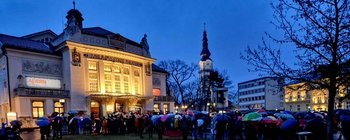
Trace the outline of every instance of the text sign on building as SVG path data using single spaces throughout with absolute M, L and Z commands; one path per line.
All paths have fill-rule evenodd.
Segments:
M 36 88 L 54 89 L 59 89 L 61 88 L 61 84 L 60 80 L 56 79 L 52 79 L 38 78 L 30 77 L 26 77 L 26 83 L 27 87 Z

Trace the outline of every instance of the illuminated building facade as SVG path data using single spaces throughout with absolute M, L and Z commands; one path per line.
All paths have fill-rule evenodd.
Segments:
M 285 105 L 285 109 L 288 110 L 295 112 L 301 112 L 310 110 L 321 111 L 328 111 L 328 90 L 322 89 L 310 89 L 302 83 L 299 83 L 295 84 L 291 84 L 283 88 L 285 92 L 284 97 Z M 350 109 L 350 102 L 349 100 L 345 100 L 341 102 L 340 103 L 337 99 L 335 107 L 341 109 Z M 349 92 L 348 91 L 345 87 L 340 87 L 337 94 L 336 99 L 340 97 L 345 96 L 345 92 Z
M 22 120 L 24 127 L 31 127 L 35 125 L 33 119 L 43 116 L 49 116 L 54 112 L 67 112 L 70 110 L 81 111 L 88 115 L 99 117 L 105 116 L 109 113 L 118 111 L 131 112 L 141 111 L 139 112 L 154 111 L 155 102 L 160 110 L 165 110 L 172 113 L 174 109 L 174 101 L 166 95 L 166 87 L 165 80 L 167 73 L 162 69 L 152 63 L 156 60 L 151 58 L 146 34 L 139 43 L 131 40 L 117 33 L 114 33 L 100 27 L 83 28 L 83 18 L 81 13 L 75 9 L 71 9 L 67 14 L 67 25 L 63 32 L 58 35 L 49 30 L 44 31 L 20 37 L 16 37 L 2 34 L 0 34 L 1 53 L 0 64 L 0 83 L 4 83 L 0 87 L 0 113 L 1 121 L 4 122 L 6 113 L 12 111 L 17 113 L 20 120 Z

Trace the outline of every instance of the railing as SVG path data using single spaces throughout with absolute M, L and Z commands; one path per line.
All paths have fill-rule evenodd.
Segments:
M 46 97 L 63 98 L 69 98 L 69 92 L 68 90 L 52 89 L 45 89 L 31 88 L 27 88 L 22 87 L 14 89 L 16 96 L 31 97 Z
M 153 96 L 155 97 L 154 100 L 155 101 L 163 101 L 174 102 L 174 97 L 170 96 Z

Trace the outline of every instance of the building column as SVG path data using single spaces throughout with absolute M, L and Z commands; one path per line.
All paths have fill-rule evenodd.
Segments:
M 102 111 L 102 115 L 105 116 L 107 116 L 107 113 L 106 108 L 107 110 L 106 106 L 106 102 L 105 101 L 101 101 L 100 104 L 100 108 L 101 110 L 99 111 Z M 100 114 L 101 114 L 101 113 L 100 112 Z
M 51 116 L 51 115 L 54 111 L 54 104 L 53 99 L 46 99 L 44 104 L 44 108 L 47 108 L 45 109 L 44 109 L 46 116 Z

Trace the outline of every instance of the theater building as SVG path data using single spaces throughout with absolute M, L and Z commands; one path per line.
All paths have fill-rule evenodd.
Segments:
M 156 111 L 173 112 L 174 106 L 174 102 L 171 97 L 166 95 L 166 80 L 167 72 L 153 64 L 155 60 L 150 54 L 146 35 L 142 38 L 140 43 L 131 40 L 117 33 L 114 33 L 100 27 L 83 28 L 83 18 L 81 13 L 76 9 L 71 9 L 67 14 L 67 25 L 63 32 L 58 35 L 49 30 L 43 31 L 20 37 L 16 37 L 8 35 L 0 34 L 1 57 L 0 58 L 0 83 L 4 83 L 0 85 L 0 107 L 1 121 L 4 122 L 6 117 L 6 112 L 16 112 L 19 118 L 23 121 L 24 127 L 33 127 L 33 119 L 42 116 L 47 116 L 54 112 L 68 112 L 69 110 L 82 111 L 89 115 L 105 116 L 109 113 L 117 111 L 133 112 L 138 111 L 144 112 L 149 111 Z

